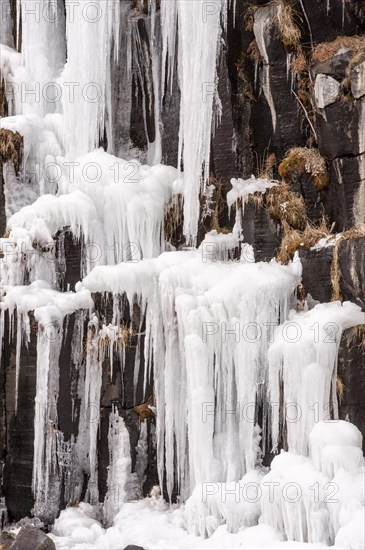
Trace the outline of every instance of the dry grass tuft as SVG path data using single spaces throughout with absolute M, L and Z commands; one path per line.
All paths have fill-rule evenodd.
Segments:
M 277 16 L 273 22 L 277 26 L 281 40 L 286 48 L 291 48 L 289 49 L 297 48 L 300 42 L 301 36 L 301 32 L 298 26 L 295 22 L 295 12 L 293 6 L 293 2 L 285 0 L 274 0 L 268 4 L 280 6 Z M 245 15 L 245 29 L 253 32 L 255 19 L 255 11 L 262 6 L 253 3 L 248 5 Z
M 333 250 L 333 254 L 330 273 L 331 280 L 332 292 L 331 301 L 342 301 L 342 297 L 340 288 L 341 272 L 339 262 L 339 249 L 337 242 Z
M 260 167 L 259 166 L 258 176 L 259 178 L 268 179 L 273 179 L 273 170 L 275 166 L 277 161 L 276 157 L 274 153 L 271 153 L 266 156 L 263 161 Z
M 146 420 L 146 419 L 153 418 L 155 415 L 152 408 L 150 408 L 154 406 L 154 401 L 152 395 L 145 403 L 138 405 L 137 405 L 133 407 L 133 411 L 139 416 L 139 421 L 142 422 Z
M 20 168 L 22 158 L 23 148 L 23 137 L 17 132 L 13 132 L 7 129 L 2 128 L 0 131 L 0 160 L 2 163 L 11 162 L 14 166 L 16 174 L 18 173 Z
M 282 181 L 280 184 L 276 185 L 267 191 L 264 196 L 264 204 L 271 217 L 281 223 L 285 223 L 291 228 L 300 230 L 305 228 L 307 218 L 305 202 L 302 196 L 292 191 L 289 185 Z
M 289 150 L 285 158 L 279 166 L 278 170 L 283 179 L 287 182 L 300 176 L 305 173 L 310 174 L 313 187 L 318 191 L 322 191 L 328 186 L 329 178 L 325 159 L 320 154 L 317 148 L 296 147 Z
M 365 36 L 340 36 L 330 42 L 324 42 L 317 45 L 312 52 L 312 61 L 317 62 L 325 61 L 336 55 L 339 49 L 344 48 L 348 48 L 353 52 L 354 56 L 361 60 L 361 59 L 365 58 Z M 357 60 L 356 64 L 362 62 Z
M 170 203 L 166 209 L 165 213 L 164 222 L 164 233 L 166 241 L 172 244 L 176 241 L 178 231 L 182 228 L 183 220 L 183 213 L 184 203 L 182 195 L 175 195 Z
M 307 61 L 302 49 L 301 46 L 298 46 L 295 57 L 292 61 L 290 65 L 292 71 L 297 74 L 301 73 L 307 70 L 308 68 Z
M 363 49 L 361 49 L 354 54 L 349 64 L 349 67 L 352 68 L 356 66 L 365 61 L 365 45 Z
M 207 193 L 200 195 L 200 223 L 206 233 L 214 229 L 219 233 L 230 233 L 230 229 L 221 225 L 226 211 L 226 202 L 223 197 L 223 190 L 224 182 L 220 177 L 213 174 L 210 174 L 207 184 Z
M 337 375 L 336 382 L 336 392 L 340 401 L 342 401 L 344 394 L 345 390 L 345 386 L 340 377 L 338 376 Z
M 121 323 L 118 327 L 115 327 L 117 332 L 115 341 L 117 346 L 124 348 L 130 346 L 132 338 L 137 335 L 137 332 L 132 326 L 125 323 Z M 110 338 L 107 336 L 103 337 L 100 337 L 98 343 L 100 353 L 104 351 L 109 352 L 108 344 L 110 343 Z
M 283 225 L 284 232 L 280 248 L 277 254 L 276 259 L 282 263 L 286 264 L 293 259 L 294 253 L 301 248 L 305 249 L 309 249 L 315 245 L 319 240 L 330 235 L 330 230 L 328 220 L 323 217 L 319 226 L 316 227 L 308 222 L 302 232 L 291 228 L 285 223 Z
M 354 327 L 353 326 L 352 333 L 352 342 L 356 342 L 360 349 L 365 351 L 365 324 L 361 324 Z
M 262 61 L 262 57 L 256 40 L 253 40 L 249 45 L 247 51 L 249 58 L 253 61 L 258 63 Z
M 350 229 L 342 233 L 337 236 L 336 242 L 334 247 L 333 256 L 331 267 L 331 273 L 332 295 L 331 300 L 334 301 L 338 300 L 342 300 L 342 297 L 340 289 L 341 271 L 339 263 L 339 248 L 340 242 L 344 240 L 348 240 L 360 238 L 365 238 L 365 224 L 358 224 Z
M 277 20 L 278 29 L 283 43 L 285 47 L 290 48 L 295 48 L 299 45 L 301 37 L 301 32 L 299 28 L 295 22 L 295 16 L 293 8 L 291 4 L 280 0 L 279 3 L 281 8 L 278 13 Z

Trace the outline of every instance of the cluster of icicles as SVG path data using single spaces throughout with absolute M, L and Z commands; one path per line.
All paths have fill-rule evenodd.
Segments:
M 153 74 L 155 89 L 156 141 L 148 147 L 148 165 L 127 162 L 96 148 L 105 127 L 109 144 L 113 144 L 110 99 L 110 58 L 125 54 L 118 49 L 120 31 L 130 48 L 126 7 L 108 0 L 100 4 L 101 16 L 93 26 L 79 10 L 66 3 L 66 21 L 62 2 L 45 3 L 53 10 L 58 26 L 42 17 L 35 33 L 29 16 L 22 20 L 22 55 L 9 47 L 2 49 L 2 61 L 6 82 L 14 85 L 57 82 L 64 92 L 66 84 L 78 82 L 82 90 L 92 81 L 101 87 L 98 102 L 71 101 L 68 93 L 51 109 L 48 101 L 20 101 L 20 94 L 10 92 L 7 98 L 11 116 L 3 120 L 1 126 L 23 134 L 25 167 L 55 165 L 54 179 L 31 176 L 26 181 L 7 165 L 4 170 L 10 237 L 2 241 L 2 246 L 13 246 L 0 265 L 3 288 L 0 331 L 7 311 L 11 314 L 11 333 L 16 333 L 16 392 L 18 387 L 21 344 L 30 338 L 29 312 L 38 320 L 36 411 L 33 468 L 34 513 L 41 515 L 58 503 L 57 467 L 65 474 L 65 497 L 70 503 L 79 500 L 82 488 L 81 471 L 89 473 L 86 500 L 98 504 L 97 455 L 98 422 L 91 422 L 92 404 L 99 403 L 104 358 L 119 352 L 123 366 L 124 344 L 118 333 L 124 316 L 118 297 L 125 295 L 130 306 L 137 302 L 145 325 L 144 344 L 144 383 L 153 378 L 156 413 L 157 460 L 160 483 L 171 497 L 175 484 L 186 504 L 187 527 L 203 535 L 211 534 L 220 523 L 227 522 L 232 530 L 256 523 L 261 513 L 267 523 L 282 531 L 290 539 L 330 543 L 351 517 L 340 509 L 346 494 L 335 509 L 325 504 L 314 506 L 307 492 L 291 519 L 286 499 L 272 503 L 269 494 L 261 498 L 262 505 L 222 506 L 222 498 L 201 499 L 200 492 L 203 484 L 244 484 L 246 480 L 264 482 L 261 460 L 268 431 L 275 449 L 281 444 L 281 427 L 286 425 L 288 452 L 276 458 L 266 481 L 300 480 L 307 473 L 308 483 L 321 482 L 321 490 L 336 476 L 362 478 L 361 435 L 351 423 L 325 423 L 329 409 L 337 416 L 335 384 L 339 337 L 344 329 L 364 322 L 364 314 L 353 303 L 322 304 L 307 312 L 295 313 L 295 290 L 301 277 L 299 259 L 287 266 L 271 263 L 253 263 L 252 255 L 242 254 L 239 260 L 231 260 L 226 248 L 234 249 L 242 237 L 238 217 L 234 232 L 224 237 L 212 232 L 198 249 L 165 251 L 164 212 L 180 191 L 184 193 L 184 235 L 195 244 L 199 193 L 208 165 L 214 94 L 208 93 L 201 107 L 202 84 L 214 83 L 221 24 L 225 25 L 227 3 L 219 0 L 210 14 L 204 11 L 205 1 L 161 0 L 161 37 L 157 29 L 156 0 L 151 0 Z M 112 491 L 114 486 L 125 487 L 125 498 L 139 498 L 145 464 L 146 430 L 141 428 L 135 471 L 131 472 L 129 435 L 116 409 L 110 416 L 108 490 L 104 504 L 104 521 L 110 525 L 123 499 L 114 500 Z M 72 362 L 80 371 L 78 394 L 82 401 L 78 435 L 67 442 L 57 428 L 59 365 L 64 320 L 75 311 L 78 321 L 72 344 Z M 66 226 L 82 244 L 84 254 L 93 244 L 101 253 L 96 260 L 83 262 L 83 278 L 74 292 L 58 292 L 54 262 L 44 261 L 43 244 L 49 244 L 51 257 L 55 233 Z M 161 147 L 159 134 L 161 89 L 172 88 L 176 50 L 181 97 L 179 158 L 184 162 L 183 187 L 178 169 L 160 165 Z M 110 326 L 100 326 L 91 293 L 111 292 L 114 297 L 114 317 Z M 233 181 L 234 194 L 246 198 L 247 185 L 269 187 L 272 183 Z M 297 422 L 289 421 L 288 406 L 295 402 L 301 412 Z M 362 510 L 364 496 L 357 492 L 351 512 Z M 337 337 L 328 339 L 327 323 L 336 323 Z M 136 353 L 135 381 L 141 367 Z M 289 331 L 294 327 L 301 332 L 299 339 Z M 38 2 L 27 2 L 27 8 L 37 9 Z M 313 323 L 318 323 L 318 333 L 314 339 Z M 84 320 L 88 321 L 87 335 L 83 334 Z M 24 286 L 25 272 L 30 284 Z M 86 337 L 86 356 L 82 345 Z M 139 336 L 137 348 L 143 347 Z

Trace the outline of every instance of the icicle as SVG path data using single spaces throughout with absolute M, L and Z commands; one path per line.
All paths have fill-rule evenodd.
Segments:
M 221 34 L 220 27 L 220 16 L 221 10 L 226 10 L 227 5 L 220 0 L 214 3 L 214 10 L 208 11 L 208 4 L 202 0 L 191 2 L 187 0 L 179 0 L 177 4 L 178 22 L 178 46 L 179 50 L 178 65 L 179 86 L 181 93 L 178 167 L 183 163 L 184 171 L 184 233 L 188 242 L 193 245 L 196 241 L 199 209 L 199 194 L 201 187 L 206 181 L 209 174 L 210 148 L 212 125 L 213 103 L 217 94 L 216 87 L 216 62 Z M 168 17 L 169 28 L 164 34 L 164 44 L 171 45 L 175 37 L 175 32 L 170 27 L 174 21 L 174 17 Z M 170 1 L 165 9 L 171 9 Z M 173 56 L 168 61 L 173 63 Z
M 95 316 L 89 323 L 88 329 L 87 350 L 86 364 L 84 412 L 89 434 L 89 458 L 90 476 L 88 484 L 88 499 L 91 504 L 96 504 L 99 498 L 98 483 L 97 454 L 97 437 L 99 426 L 99 418 L 102 366 L 102 356 L 99 352 L 98 320 Z
M 16 344 L 16 364 L 15 387 L 15 414 L 17 414 L 18 400 L 19 383 L 20 363 L 20 359 L 22 340 L 22 314 L 19 312 L 17 316 L 17 321 Z
M 136 264 L 99 268 L 86 277 L 78 289 L 85 287 L 96 292 L 106 290 L 118 294 L 125 292 L 130 304 L 136 299 L 142 312 L 146 303 L 145 368 L 145 381 L 153 361 L 158 469 L 161 487 L 165 481 L 170 498 L 176 481 L 179 485 L 181 497 L 187 499 L 196 483 L 223 478 L 228 481 L 239 478 L 256 464 L 255 422 L 236 421 L 234 417 L 226 418 L 224 410 L 234 410 L 239 399 L 242 407 L 250 402 L 254 411 L 265 393 L 257 390 L 265 383 L 265 369 L 270 332 L 264 328 L 277 325 L 280 319 L 286 317 L 291 295 L 299 280 L 299 275 L 292 266 L 284 267 L 277 264 L 254 264 L 250 261 L 232 262 L 221 262 L 212 257 L 202 261 L 202 250 L 192 250 L 188 252 L 168 252 L 153 260 L 143 260 Z M 234 330 L 237 323 L 239 331 L 248 326 L 258 327 L 260 338 L 254 335 L 231 337 L 228 346 L 222 334 Z M 207 326 L 216 328 L 208 337 L 201 331 Z
M 27 99 L 24 109 L 30 107 L 34 113 L 43 116 L 48 112 L 60 111 L 59 92 L 56 88 L 55 80 L 58 76 L 65 62 L 65 49 L 64 30 L 65 22 L 63 0 L 28 0 L 18 4 L 18 10 L 21 10 L 22 56 L 31 80 L 21 82 L 23 93 Z
M 106 85 L 109 79 L 110 61 L 113 42 L 116 49 L 119 45 L 119 26 L 120 12 L 119 3 L 112 0 L 97 0 L 85 8 L 82 4 L 75 6 L 71 3 L 66 3 L 67 17 L 66 30 L 68 59 L 64 70 L 60 78 L 61 87 L 65 92 L 62 97 L 66 151 L 72 159 L 97 148 L 99 144 L 99 138 L 103 135 L 107 97 Z M 69 84 L 73 86 L 72 91 Z
M 163 96 L 166 84 L 169 89 L 171 95 L 173 91 L 173 80 L 175 64 L 175 59 L 176 41 L 177 37 L 176 33 L 177 29 L 177 2 L 174 0 L 161 0 L 160 11 L 161 9 L 161 22 L 162 44 L 162 68 L 161 72 L 162 78 L 162 84 L 161 88 Z M 167 72 L 167 80 L 166 77 L 166 70 Z
M 59 372 L 58 363 L 62 340 L 62 328 L 55 322 L 44 327 L 40 322 L 37 339 L 37 370 L 34 431 L 34 453 L 32 487 L 35 498 L 34 513 L 44 515 L 50 512 L 52 497 L 52 491 L 56 482 L 53 476 L 57 471 L 56 435 L 57 417 L 58 383 Z M 57 513 L 58 503 L 52 503 L 56 506 L 53 512 Z
M 137 475 L 131 472 L 132 467 L 130 449 L 130 443 L 129 434 L 122 417 L 120 417 L 117 409 L 113 407 L 113 410 L 109 416 L 109 431 L 108 436 L 109 458 L 107 485 L 108 489 L 104 500 L 103 513 L 104 522 L 108 526 L 112 525 L 115 517 L 125 502 L 139 497 Z
M 307 455 L 309 434 L 316 422 L 330 419 L 332 413 L 336 419 L 338 415 L 335 385 L 337 369 L 337 356 L 342 330 L 364 322 L 365 315 L 358 306 L 349 302 L 333 302 L 329 304 L 321 304 L 309 311 L 291 315 L 290 319 L 278 328 L 269 352 L 269 377 L 270 399 L 273 408 L 272 421 L 272 438 L 274 450 L 278 444 L 280 420 L 286 424 L 288 449 L 291 452 Z M 283 401 L 283 408 L 279 406 Z

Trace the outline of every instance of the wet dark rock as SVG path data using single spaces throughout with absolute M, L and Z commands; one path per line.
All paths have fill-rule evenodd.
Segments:
M 292 91 L 290 74 L 287 69 L 287 52 L 278 33 L 276 26 L 272 24 L 275 19 L 276 12 L 273 8 L 265 6 L 258 10 L 255 20 L 262 21 L 267 18 L 267 22 L 264 26 L 264 44 L 260 42 L 259 28 L 254 27 L 255 36 L 263 61 L 259 74 L 260 84 L 257 88 L 258 97 L 252 108 L 252 116 L 251 125 L 254 142 L 260 141 L 262 146 L 257 148 L 259 156 L 259 164 L 263 164 L 266 155 L 272 152 L 279 159 L 283 158 L 289 148 L 306 144 L 302 129 L 302 114 L 301 109 Z M 262 137 L 257 132 L 263 133 Z
M 124 550 L 144 550 L 144 548 L 139 546 L 133 545 L 129 545 L 125 547 Z
M 253 246 L 255 261 L 270 261 L 275 255 L 276 250 L 280 245 L 281 236 L 278 230 L 278 226 L 271 218 L 266 210 L 262 208 L 257 209 L 252 204 L 247 204 L 245 207 L 243 222 L 244 241 Z
M 321 42 L 334 40 L 339 34 L 344 35 L 355 35 L 359 33 L 364 29 L 365 21 L 365 7 L 364 0 L 359 0 L 355 2 L 345 2 L 342 0 L 332 0 L 328 3 L 322 0 L 303 0 L 301 4 L 298 0 L 295 3 L 295 7 L 298 11 L 301 19 L 300 26 L 302 33 L 302 42 L 309 45 L 312 39 L 314 45 Z M 302 11 L 304 6 L 305 14 Z M 306 20 L 307 17 L 309 25 Z
M 212 138 L 211 151 L 211 171 L 219 177 L 229 183 L 231 177 L 238 177 L 236 162 L 236 153 L 234 141 L 234 125 L 232 109 L 231 90 L 230 80 L 228 76 L 227 57 L 227 50 L 223 47 L 218 64 L 218 73 L 219 77 L 217 90 L 222 104 L 222 111 L 224 114 L 221 119 L 215 130 Z M 207 84 L 203 94 L 202 101 L 207 101 L 206 94 L 214 93 L 214 86 Z
M 56 550 L 54 542 L 38 528 L 31 525 L 27 525 L 22 527 L 17 536 L 15 540 L 9 550 Z
M 31 489 L 33 458 L 35 399 L 36 390 L 37 336 L 37 324 L 31 314 L 30 319 L 30 340 L 27 347 L 23 342 L 21 347 L 17 413 L 15 410 L 15 367 L 16 333 L 13 340 L 9 340 L 9 315 L 5 316 L 5 356 L 4 360 L 5 370 L 6 427 L 7 450 L 4 471 L 4 492 L 10 520 L 18 520 L 25 516 L 30 514 L 33 504 L 33 497 Z M 10 345 L 6 343 L 10 341 Z
M 336 222 L 335 229 L 337 233 L 351 228 L 358 220 L 356 220 L 356 211 L 360 202 L 364 200 L 358 196 L 361 185 L 364 185 L 360 170 L 361 170 L 361 163 L 365 164 L 365 154 L 358 156 L 346 156 L 340 157 L 329 163 L 329 175 L 330 183 L 324 195 L 323 200 L 326 214 L 332 222 Z
M 310 70 L 313 78 L 314 80 L 318 74 L 322 74 L 329 75 L 341 82 L 347 75 L 346 70 L 351 59 L 353 54 L 349 49 L 345 51 L 328 59 L 324 61 L 318 62 L 312 65 Z
M 365 325 L 362 325 L 362 331 L 359 327 L 348 329 L 344 331 L 341 339 L 338 358 L 338 375 L 344 386 L 343 396 L 340 400 L 339 407 L 339 413 L 340 419 L 348 420 L 356 425 L 363 435 L 363 449 L 365 453 L 365 404 L 364 400 L 365 390 Z
M 59 288 L 62 292 L 70 290 L 74 292 L 76 283 L 81 280 L 81 269 L 82 265 L 81 248 L 81 242 L 75 238 L 73 234 L 67 229 L 63 229 L 56 235 L 56 251 L 55 255 L 56 259 L 56 271 Z M 86 254 L 90 260 L 100 254 L 100 248 L 97 244 L 95 247 L 89 246 L 86 252 Z
M 340 241 L 339 246 L 339 258 L 340 280 L 340 288 L 341 294 L 344 300 L 349 300 L 359 305 L 365 312 L 365 237 Z
M 308 294 L 315 300 L 322 302 L 330 302 L 332 294 L 331 273 L 331 268 L 333 257 L 333 247 L 328 247 L 317 250 L 312 250 L 300 249 L 299 253 L 303 268 L 302 275 L 302 284 L 304 288 L 305 295 Z
M 356 156 L 364 153 L 365 144 L 360 139 L 360 126 L 362 118 L 362 111 L 363 107 L 360 100 L 350 100 L 343 102 L 337 102 L 327 106 L 322 112 L 316 114 L 316 127 L 318 138 L 318 146 L 321 154 L 328 159 L 332 160 L 339 157 Z
M 6 220 L 5 199 L 4 189 L 3 168 L 2 163 L 0 163 L 0 235 L 1 237 L 4 233 L 6 229 Z

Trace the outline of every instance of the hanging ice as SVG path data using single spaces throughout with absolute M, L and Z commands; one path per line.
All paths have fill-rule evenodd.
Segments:
M 306 455 L 308 451 L 309 434 L 315 423 L 324 420 L 329 420 L 332 414 L 337 420 L 338 414 L 336 391 L 337 357 L 342 330 L 365 322 L 365 316 L 360 307 L 349 302 L 335 302 L 328 304 L 320 304 L 308 312 L 292 313 L 287 321 L 277 329 L 274 341 L 269 348 L 269 390 L 272 409 L 272 439 L 274 450 L 279 445 L 279 426 L 282 421 L 286 425 L 288 450 Z
M 165 80 L 166 57 L 168 61 L 168 83 L 171 87 L 174 62 L 176 34 L 178 38 L 178 72 L 179 86 L 181 93 L 179 143 L 179 167 L 181 163 L 184 171 L 184 233 L 189 244 L 196 244 L 199 210 L 199 193 L 209 174 L 210 147 L 214 101 L 217 97 L 216 82 L 216 63 L 221 34 L 220 19 L 222 11 L 223 17 L 228 4 L 221 0 L 211 3 L 200 0 L 192 2 L 188 0 L 161 0 L 162 18 L 163 64 L 163 84 Z
M 255 465 L 257 457 L 252 443 L 256 408 L 261 400 L 266 376 L 264 366 L 271 329 L 284 318 L 299 277 L 293 269 L 275 264 L 256 264 L 241 262 L 219 262 L 205 258 L 201 250 L 188 252 L 168 252 L 157 258 L 132 264 L 95 268 L 78 287 L 78 291 L 84 287 L 93 292 L 108 291 L 118 294 L 126 293 L 129 303 L 133 303 L 135 294 L 142 311 L 146 308 L 145 373 L 148 377 L 153 361 L 157 415 L 157 429 L 159 472 L 161 484 L 164 476 L 164 455 L 165 459 L 167 489 L 171 496 L 175 478 L 178 482 L 182 496 L 187 497 L 196 484 L 212 480 L 238 480 Z M 244 413 L 250 416 L 251 422 L 238 421 Z M 225 412 L 237 410 L 233 416 Z
M 64 118 L 64 135 L 67 154 L 73 159 L 95 149 L 99 146 L 99 139 L 103 136 L 106 110 L 110 114 L 110 64 L 113 51 L 113 43 L 116 47 L 119 42 L 119 27 L 120 13 L 119 3 L 112 0 L 97 0 L 89 4 L 66 2 L 66 13 L 67 62 L 60 78 L 60 84 L 64 92 L 62 96 L 62 107 Z M 118 50 L 115 46 L 113 55 L 117 56 Z

